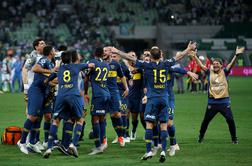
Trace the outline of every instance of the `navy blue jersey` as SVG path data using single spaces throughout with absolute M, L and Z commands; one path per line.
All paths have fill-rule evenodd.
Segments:
M 132 81 L 133 81 L 132 85 L 129 86 L 129 94 L 128 96 L 132 98 L 140 98 L 142 97 L 143 87 L 143 70 L 141 69 L 137 69 L 131 72 L 132 77 Z
M 127 83 L 128 81 L 128 80 L 132 79 L 131 78 L 130 72 L 127 66 L 123 63 L 121 63 L 121 67 L 124 75 L 126 78 Z M 117 79 L 117 83 L 119 91 L 124 91 L 125 90 L 122 82 L 121 81 L 120 77 L 118 75 Z
M 97 59 L 93 59 L 89 62 L 95 64 L 95 69 L 90 71 L 88 74 L 89 77 L 90 75 L 90 79 L 92 88 L 92 97 L 99 97 L 110 96 L 107 84 L 109 69 L 109 65 L 101 60 Z
M 114 93 L 118 93 L 119 92 L 117 84 L 117 77 L 118 77 L 122 78 L 124 75 L 120 64 L 117 62 L 113 60 L 109 63 L 108 83 L 108 88 L 110 92 L 110 94 Z
M 62 64 L 59 69 L 58 73 L 57 73 L 59 88 L 58 92 L 58 96 L 73 95 L 81 96 L 80 95 L 80 91 L 78 83 L 79 72 L 83 70 L 88 68 L 88 65 L 86 64 Z
M 147 96 L 148 98 L 157 97 L 167 96 L 168 98 L 167 82 L 167 78 L 168 72 L 171 67 L 171 66 L 175 64 L 175 59 L 173 58 L 171 59 L 159 62 L 145 62 L 137 60 L 136 63 L 136 67 L 144 69 L 144 74 L 146 75 L 147 79 L 147 84 L 146 82 L 147 88 Z
M 45 83 L 44 85 L 44 80 L 49 77 L 50 74 L 46 74 L 36 73 L 34 75 L 34 79 L 31 85 L 31 86 L 35 87 L 39 87 L 40 89 L 45 90 L 47 89 L 47 85 Z M 49 70 L 53 69 L 54 65 L 49 59 L 46 58 L 48 57 L 43 57 L 36 63 L 39 65 L 44 69 L 48 69 Z

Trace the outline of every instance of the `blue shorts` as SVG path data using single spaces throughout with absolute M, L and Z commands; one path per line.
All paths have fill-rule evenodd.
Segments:
M 55 99 L 55 97 L 53 97 L 49 99 L 47 98 L 45 98 L 45 103 L 43 104 L 43 108 L 42 113 L 44 114 L 49 113 L 53 113 L 54 109 Z
M 120 91 L 121 104 L 120 105 L 120 111 L 122 115 L 127 115 L 128 111 L 128 107 L 127 109 L 128 105 L 128 97 L 126 97 L 126 98 L 122 96 L 124 91 Z
M 108 110 L 110 114 L 114 114 L 115 113 L 120 112 L 120 106 L 121 102 L 120 95 L 119 93 L 113 93 L 115 94 L 111 94 L 111 97 L 109 103 L 109 108 Z
M 44 106 L 42 110 L 42 114 L 51 113 L 53 113 L 54 105 L 55 104 L 51 103 L 48 105 L 44 105 Z
M 146 106 L 146 104 L 142 104 L 141 107 L 141 112 L 145 112 Z
M 175 102 L 175 97 L 174 92 L 171 86 L 170 88 L 169 86 L 168 90 L 169 98 L 168 96 L 169 108 L 170 106 L 169 113 L 169 119 L 172 120 L 173 120 L 174 116 Z
M 158 121 L 162 123 L 167 123 L 168 119 L 168 114 L 169 108 L 168 101 L 167 97 L 158 97 L 154 98 L 148 98 L 148 101 L 146 105 L 146 109 L 144 114 L 144 118 L 145 120 L 150 122 L 154 122 Z
M 128 100 L 128 108 L 130 111 L 130 112 L 134 113 L 138 113 L 142 112 L 141 106 L 143 104 L 141 103 L 142 101 L 141 102 L 142 99 L 138 97 L 139 98 L 129 97 Z
M 37 87 L 33 87 L 31 86 L 28 91 L 28 115 L 36 116 L 40 116 L 44 113 L 42 111 L 45 97 L 44 99 L 45 94 L 41 91 L 41 89 Z
M 108 106 L 110 97 L 94 97 L 96 98 L 92 98 L 91 105 L 91 111 L 90 111 L 92 116 L 104 116 L 106 113 L 108 109 Z
M 81 96 L 73 95 L 67 95 L 65 96 L 58 96 L 56 97 L 55 108 L 53 116 L 54 119 L 58 118 L 66 120 L 74 118 L 79 118 L 83 117 L 83 105 L 82 98 Z

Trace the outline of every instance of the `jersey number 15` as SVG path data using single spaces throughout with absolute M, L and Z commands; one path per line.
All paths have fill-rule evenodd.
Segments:
M 157 83 L 159 77 L 160 84 L 161 83 L 165 83 L 166 82 L 166 78 L 165 71 L 167 70 L 161 70 L 153 69 L 154 79 L 154 83 Z

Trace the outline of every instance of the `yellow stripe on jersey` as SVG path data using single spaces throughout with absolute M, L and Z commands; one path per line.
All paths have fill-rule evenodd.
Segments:
M 142 73 L 135 73 L 137 74 L 133 74 L 133 80 L 140 80 L 142 75 L 140 74 Z
M 171 76 L 169 72 L 167 76 L 167 81 L 171 80 Z
M 48 74 L 44 73 L 43 75 L 49 77 L 50 76 L 49 72 Z
M 117 77 L 117 83 L 121 83 L 121 78 L 119 77 Z
M 108 76 L 109 77 L 117 77 L 117 71 L 109 71 Z

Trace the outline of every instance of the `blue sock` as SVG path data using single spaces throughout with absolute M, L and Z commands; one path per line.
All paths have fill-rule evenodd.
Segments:
M 84 134 L 85 129 L 86 123 L 84 120 L 82 127 L 80 138 L 79 137 L 80 141 L 82 138 L 83 140 Z
M 157 126 L 159 133 L 158 138 L 158 142 L 160 145 L 162 141 L 161 140 L 161 131 L 160 124 L 157 124 Z
M 159 130 L 157 125 L 153 127 L 153 138 L 154 146 L 157 147 L 159 142 Z
M 65 148 L 69 147 L 69 145 L 71 142 L 73 130 L 74 124 L 69 122 L 65 122 L 64 125 L 64 131 L 62 132 L 65 132 L 64 137 L 64 141 L 62 137 L 62 143 L 61 143 Z
M 98 123 L 93 123 L 93 134 L 95 142 L 95 146 L 98 147 L 102 146 L 101 145 L 100 136 L 100 124 Z
M 35 143 L 36 142 L 40 141 L 40 131 L 41 123 L 42 119 L 40 117 L 39 119 L 36 123 L 35 125 L 37 129 L 38 128 L 39 129 L 36 134 L 36 135 L 35 141 L 36 139 Z
M 100 128 L 100 142 L 102 143 L 106 133 L 105 134 L 106 130 L 106 121 L 101 121 L 99 122 Z
M 146 147 L 146 151 L 147 153 L 151 151 L 151 145 L 153 134 L 153 130 L 151 129 L 146 129 L 145 137 Z
M 77 146 L 81 133 L 82 129 L 82 124 L 77 123 L 75 126 L 74 131 L 73 141 L 72 141 L 75 146 Z
M 32 130 L 30 132 L 30 138 L 29 142 L 34 145 L 34 143 L 35 145 L 38 140 L 39 142 L 39 138 L 36 137 L 39 137 L 40 121 L 35 121 L 33 125 Z
M 127 138 L 126 137 L 127 120 L 127 117 L 126 116 L 122 116 L 122 124 L 123 128 L 122 129 L 122 133 L 123 137 Z
M 24 124 L 24 128 L 23 129 L 20 143 L 24 144 L 26 141 L 27 136 L 31 129 L 34 123 L 28 119 L 27 119 Z
M 170 140 L 170 145 L 175 145 L 176 144 L 175 131 L 175 125 L 170 126 L 168 128 L 168 132 Z
M 62 124 L 63 122 L 62 135 L 62 140 L 61 144 L 64 145 L 66 145 L 66 141 L 64 140 L 66 140 L 65 135 L 66 131 L 65 133 L 65 126 L 67 122 L 68 121 L 63 120 Z
M 126 133 L 126 137 L 127 137 L 131 136 L 129 134 L 129 128 L 130 122 L 128 117 L 127 116 L 127 120 Z
M 133 120 L 132 118 L 132 123 L 133 129 L 132 127 L 132 132 L 135 133 L 138 125 L 138 120 Z
M 53 142 L 56 137 L 58 128 L 56 125 L 52 124 L 50 127 L 49 135 L 48 142 L 48 148 L 52 148 L 53 146 Z
M 162 151 L 165 151 L 166 153 L 167 139 L 167 135 L 168 137 L 167 130 L 161 130 L 161 134 L 160 135 L 162 147 Z
M 48 142 L 49 132 L 51 124 L 51 122 L 44 122 L 44 141 L 47 142 Z
M 111 117 L 111 119 L 112 125 L 115 131 L 116 131 L 117 124 L 115 123 L 117 122 L 115 117 Z
M 123 132 L 123 128 L 122 124 L 123 126 L 122 122 L 122 118 L 120 117 L 118 118 L 116 118 L 116 123 L 117 127 L 116 128 L 116 132 L 118 137 L 122 137 L 123 135 L 122 136 Z

